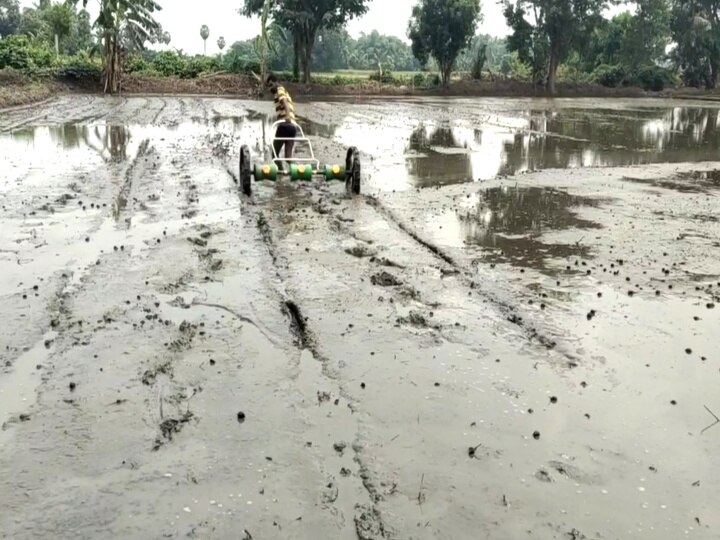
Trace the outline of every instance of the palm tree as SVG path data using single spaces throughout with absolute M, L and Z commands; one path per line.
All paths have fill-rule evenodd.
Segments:
M 225 47 L 226 43 L 226 42 L 224 37 L 222 36 L 220 36 L 217 41 L 217 44 L 221 52 Z
M 206 42 L 210 34 L 210 31 L 208 26 L 206 25 L 202 25 L 200 31 L 201 38 L 203 39 L 204 43 L 204 54 L 206 54 Z

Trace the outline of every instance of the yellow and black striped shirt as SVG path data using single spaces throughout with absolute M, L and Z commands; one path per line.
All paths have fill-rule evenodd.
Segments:
M 277 120 L 296 123 L 294 105 L 290 95 L 283 86 L 278 86 L 277 91 L 274 98 L 275 108 L 277 116 Z

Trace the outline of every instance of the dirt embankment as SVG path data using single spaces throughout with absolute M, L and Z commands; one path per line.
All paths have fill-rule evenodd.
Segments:
M 40 81 L 33 81 L 26 77 L 18 73 L 12 72 L 0 71 L 0 108 L 6 108 L 24 105 L 41 101 L 50 97 L 56 89 L 52 83 Z

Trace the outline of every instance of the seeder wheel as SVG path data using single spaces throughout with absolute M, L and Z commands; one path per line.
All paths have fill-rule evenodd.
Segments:
M 348 194 L 356 195 L 360 194 L 361 174 L 361 168 L 358 149 L 355 147 L 350 147 L 347 152 L 345 173 L 346 187 Z
M 252 169 L 249 149 L 247 145 L 242 145 L 240 149 L 239 168 L 239 177 L 241 190 L 245 195 L 250 196 L 252 192 L 251 179 L 252 181 Z

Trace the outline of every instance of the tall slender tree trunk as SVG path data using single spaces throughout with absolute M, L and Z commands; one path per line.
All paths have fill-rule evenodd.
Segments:
M 303 29 L 301 40 L 302 42 L 302 48 L 301 61 L 303 73 L 303 84 L 311 84 L 312 56 L 314 48 L 317 31 L 317 29 L 310 25 L 306 25 Z
M 717 85 L 720 66 L 720 61 L 712 59 L 710 61 L 710 80 L 708 85 L 710 89 L 714 89 Z
M 558 55 L 556 51 L 551 49 L 550 59 L 548 72 L 547 85 L 547 90 L 553 97 L 556 93 L 556 81 L 557 71 L 559 63 Z
M 301 64 L 303 75 L 302 82 L 305 84 L 311 84 L 311 65 L 312 51 L 310 43 L 306 43 L 302 49 L 301 54 Z
M 293 72 L 294 80 L 299 81 L 300 79 L 300 60 L 302 49 L 302 42 L 300 33 L 296 28 L 293 32 L 293 50 L 294 54 L 293 61 Z
M 439 63 L 441 74 L 441 78 L 443 86 L 447 88 L 450 84 L 453 70 L 454 66 L 454 61 L 448 61 Z

